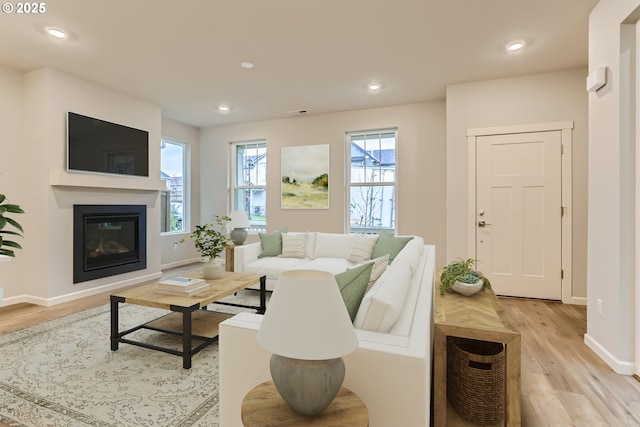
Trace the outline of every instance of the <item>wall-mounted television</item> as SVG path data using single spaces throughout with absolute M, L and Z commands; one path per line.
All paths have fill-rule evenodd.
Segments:
M 141 176 L 149 177 L 149 135 L 146 131 L 94 118 L 68 111 L 67 124 L 68 150 L 68 170 L 112 174 Z

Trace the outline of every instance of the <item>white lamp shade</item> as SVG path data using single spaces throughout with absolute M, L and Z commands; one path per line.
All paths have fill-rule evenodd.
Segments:
M 231 212 L 230 216 L 231 220 L 229 224 L 230 228 L 246 228 L 250 227 L 250 223 L 246 212 L 241 210 L 237 210 Z
M 334 277 L 331 273 L 314 270 L 290 270 L 281 273 L 274 290 L 257 336 L 257 340 L 263 347 L 271 352 L 284 357 L 306 360 L 326 360 L 341 357 L 354 351 L 359 344 L 344 302 Z

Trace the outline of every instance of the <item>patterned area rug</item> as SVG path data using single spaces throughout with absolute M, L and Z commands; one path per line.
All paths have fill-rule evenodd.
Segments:
M 213 343 L 194 356 L 191 369 L 183 369 L 181 357 L 121 343 L 118 351 L 110 351 L 110 306 L 101 306 L 0 336 L 0 421 L 11 426 L 163 426 L 187 426 L 206 427 L 218 426 L 218 343 Z M 120 306 L 120 331 L 161 316 L 168 312 L 158 309 L 125 304 Z M 180 345 L 176 337 L 142 329 L 136 333 L 135 339 L 156 343 L 163 346 Z M 231 300 L 256 303 L 258 292 L 243 291 Z M 224 307 L 217 310 L 237 313 L 238 308 Z

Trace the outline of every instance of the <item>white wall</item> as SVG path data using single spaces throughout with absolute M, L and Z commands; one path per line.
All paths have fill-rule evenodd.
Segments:
M 187 241 L 183 244 L 173 245 L 182 237 L 189 234 L 194 225 L 199 223 L 200 213 L 200 141 L 200 129 L 168 118 L 162 118 L 162 136 L 169 139 L 186 144 L 187 170 L 187 188 L 183 190 L 188 197 L 187 205 L 191 206 L 185 221 L 187 233 L 165 233 L 161 235 L 161 265 L 163 269 L 181 265 L 199 260 L 200 256 L 192 243 Z
M 572 296 L 585 298 L 587 294 L 586 283 L 587 215 L 587 93 L 585 87 L 586 69 L 581 68 L 570 70 L 452 85 L 447 88 L 447 260 L 467 256 L 473 249 L 468 247 L 467 229 L 468 213 L 467 138 L 466 133 L 468 129 L 567 121 L 574 121 L 573 138 L 573 254 L 573 277 Z
M 5 92 L 16 99 L 8 98 L 15 110 L 13 115 L 3 116 L 3 133 L 10 132 L 15 139 L 2 139 L 2 146 L 10 145 L 18 149 L 20 153 L 12 165 L 8 165 L 2 179 L 11 182 L 11 199 L 22 205 L 26 212 L 23 223 L 25 229 L 24 248 L 13 263 L 7 264 L 15 271 L 5 285 L 5 304 L 22 301 L 48 305 L 160 276 L 160 224 L 158 188 L 162 185 L 159 176 L 160 107 L 52 69 L 40 69 L 23 75 L 9 71 L 0 74 L 0 85 L 8 86 Z M 76 284 L 72 284 L 72 210 L 74 204 L 92 204 L 96 203 L 131 204 L 147 204 L 148 267 L 144 270 Z M 92 174 L 70 173 L 66 171 L 66 114 L 68 110 L 150 131 L 149 178 L 109 176 Z M 5 125 L 4 116 L 13 119 Z M 4 87 L 1 105 L 5 105 Z
M 268 143 L 267 202 L 268 231 L 286 226 L 292 231 L 345 232 L 345 132 L 398 127 L 397 163 L 398 167 L 398 207 L 397 234 L 416 234 L 422 236 L 426 243 L 436 245 L 439 265 L 443 265 L 445 250 L 445 106 L 443 101 L 388 107 L 247 123 L 202 129 L 201 135 L 201 166 L 202 188 L 201 220 L 210 220 L 212 215 L 229 213 L 229 194 L 228 171 L 229 143 L 264 138 Z M 325 210 L 286 210 L 280 208 L 280 155 L 282 147 L 286 147 L 318 144 L 330 144 L 330 208 Z
M 589 95 L 589 213 L 588 230 L 589 236 L 587 282 L 588 298 L 586 343 L 618 373 L 632 374 L 635 366 L 636 311 L 634 304 L 636 267 L 634 262 L 635 228 L 633 223 L 637 213 L 634 209 L 635 199 L 635 168 L 633 162 L 636 142 L 630 140 L 633 134 L 633 120 L 629 120 L 630 111 L 625 102 L 630 92 L 623 78 L 629 70 L 622 65 L 630 55 L 621 41 L 621 24 L 640 9 L 640 0 L 601 0 L 591 12 L 589 27 L 589 71 L 602 66 L 607 66 L 607 85 L 597 92 Z M 603 315 L 598 315 L 597 300 L 603 300 Z
M 27 211 L 31 211 L 31 206 L 26 199 L 22 197 L 30 188 L 24 180 L 16 179 L 27 163 L 26 159 L 28 152 L 23 146 L 22 122 L 23 118 L 23 74 L 0 65 L 0 119 L 0 193 L 7 197 L 9 202 L 19 204 Z M 0 283 L 4 288 L 5 299 L 9 294 L 10 284 L 19 283 L 24 287 L 29 286 L 22 278 L 22 272 L 30 266 L 24 254 L 30 245 L 23 239 L 15 238 L 25 249 L 18 252 L 16 258 L 7 263 L 0 263 Z M 21 215 L 14 217 L 27 230 L 31 229 L 33 215 Z

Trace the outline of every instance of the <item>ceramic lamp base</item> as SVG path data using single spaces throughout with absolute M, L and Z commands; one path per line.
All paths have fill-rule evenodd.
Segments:
M 270 367 L 272 378 L 279 393 L 293 411 L 301 415 L 310 416 L 315 416 L 321 413 L 333 400 L 341 388 L 345 373 L 345 366 L 342 358 L 323 360 L 307 360 L 293 359 L 273 354 L 271 358 Z
M 242 245 L 246 239 L 248 234 L 245 228 L 234 228 L 230 233 L 230 238 L 235 245 Z

